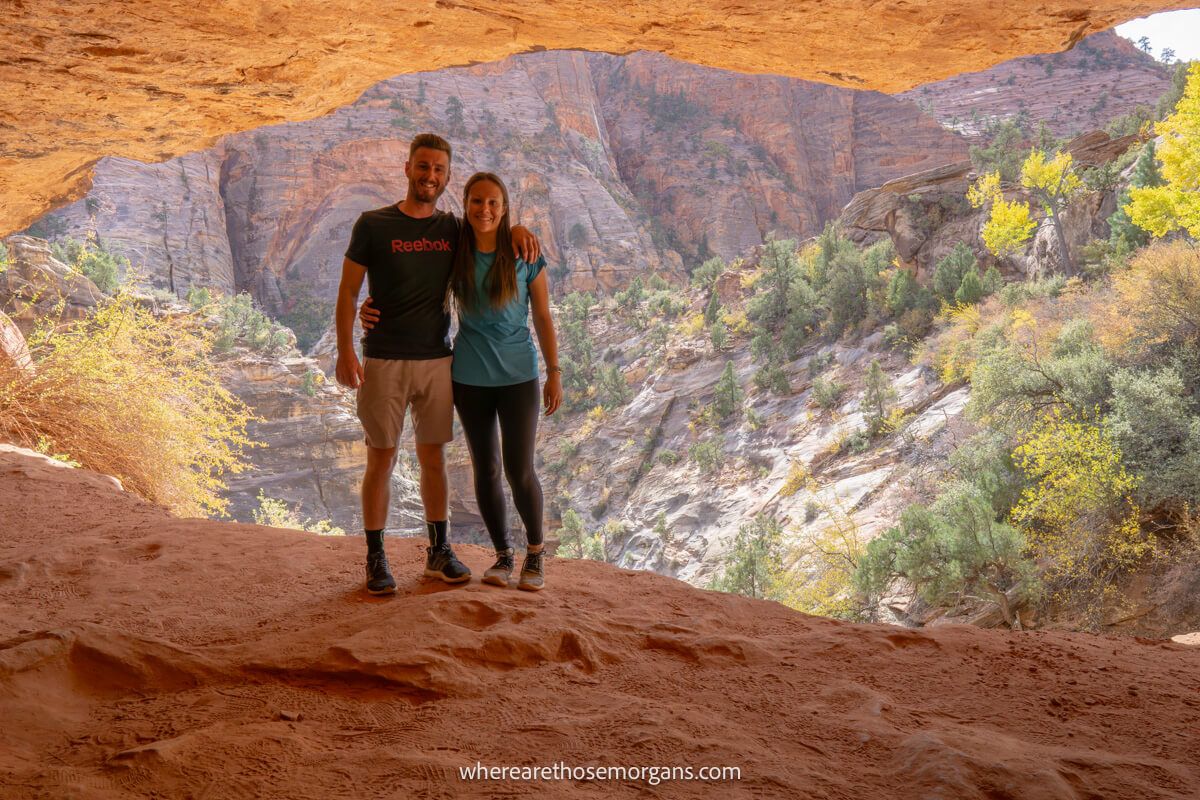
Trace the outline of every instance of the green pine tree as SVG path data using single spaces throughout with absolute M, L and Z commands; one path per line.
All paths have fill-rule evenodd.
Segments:
M 726 556 L 722 574 L 710 584 L 710 588 L 754 598 L 767 599 L 778 596 L 783 575 L 783 526 L 774 518 L 761 513 L 750 523 L 740 527 L 732 549 Z
M 722 308 L 719 297 L 715 291 L 714 291 L 706 308 L 704 314 L 705 323 L 711 324 L 718 319 Z
M 744 394 L 737 380 L 732 361 L 727 361 L 725 368 L 718 382 L 715 390 L 714 409 L 719 419 L 723 421 L 740 416 L 743 409 L 742 405 Z
M 1120 192 L 1117 199 L 1117 210 L 1108 219 L 1110 230 L 1110 243 L 1117 252 L 1126 254 L 1147 244 L 1149 240 L 1149 233 L 1133 223 L 1129 216 L 1128 209 L 1130 198 L 1130 189 L 1163 186 L 1163 180 L 1158 168 L 1154 141 L 1149 141 L 1143 148 L 1134 168 L 1129 186 Z
M 968 270 L 977 269 L 977 261 L 973 252 L 965 243 L 959 242 L 955 246 L 952 252 L 940 260 L 935 267 L 932 284 L 934 294 L 941 300 L 947 304 L 954 304 L 955 296 L 961 286 L 963 278 Z
M 449 130 L 454 136 L 462 136 L 465 132 L 465 122 L 463 114 L 463 105 L 461 101 L 457 96 L 452 95 L 447 99 L 446 106 L 446 118 Z
M 891 406 L 897 398 L 897 394 L 888 377 L 883 371 L 877 359 L 873 359 L 868 369 L 862 404 L 864 416 L 870 435 L 875 436 L 882 432 L 886 424 Z
M 719 318 L 714 320 L 710 327 L 710 334 L 711 340 L 714 350 L 718 351 L 722 351 L 728 346 L 728 334 L 727 327 L 723 321 Z
M 964 275 L 959 288 L 955 294 L 955 303 L 960 306 L 973 305 L 983 299 L 986 295 L 983 283 L 976 269 L 973 265 Z

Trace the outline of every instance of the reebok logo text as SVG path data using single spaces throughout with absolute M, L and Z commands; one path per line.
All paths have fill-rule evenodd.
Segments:
M 450 242 L 444 239 L 438 240 L 430 240 L 426 238 L 413 241 L 397 239 L 391 240 L 391 253 L 431 252 L 450 252 L 452 248 Z

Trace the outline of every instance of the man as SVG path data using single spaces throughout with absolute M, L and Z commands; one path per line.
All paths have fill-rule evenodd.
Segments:
M 450 180 L 451 146 L 435 134 L 420 134 L 412 140 L 404 170 L 409 184 L 403 202 L 363 213 L 355 224 L 344 260 L 336 307 L 337 360 L 336 375 L 339 384 L 358 390 L 357 406 L 369 453 L 362 488 L 363 523 L 368 545 L 367 590 L 373 594 L 391 594 L 397 589 L 382 546 L 390 499 L 390 481 L 406 409 L 411 409 L 429 545 L 424 575 L 455 584 L 470 580 L 470 570 L 456 557 L 448 541 L 448 488 L 443 445 L 452 439 L 451 353 L 448 337 L 450 319 L 444 300 L 459 236 L 459 222 L 453 214 L 438 211 L 435 206 Z M 360 363 L 352 342 L 357 299 L 365 276 L 380 320 L 363 338 L 365 364 Z M 526 259 L 537 259 L 538 243 L 525 228 L 514 228 L 514 244 Z

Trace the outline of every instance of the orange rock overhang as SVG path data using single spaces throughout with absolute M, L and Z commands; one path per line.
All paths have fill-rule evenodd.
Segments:
M 856 88 L 894 92 L 963 72 L 976 71 L 1017 56 L 1067 49 L 1086 35 L 1152 12 L 1191 7 L 1194 2 L 1097 0 L 1088 5 L 1052 0 L 981 3 L 976 0 L 840 0 L 755 0 L 743 3 L 726 0 L 618 0 L 602 3 L 561 0 L 515 3 L 448 0 L 415 0 L 404 3 L 352 0 L 145 0 L 135 3 L 70 0 L 8 0 L 0 9 L 0 236 L 21 229 L 52 207 L 81 197 L 90 184 L 91 164 L 108 154 L 155 162 L 208 146 L 220 135 L 268 124 L 311 118 L 352 101 L 369 85 L 394 75 L 497 60 L 514 54 L 544 49 L 579 49 L 617 53 L 652 49 L 683 60 L 736 71 L 786 75 Z

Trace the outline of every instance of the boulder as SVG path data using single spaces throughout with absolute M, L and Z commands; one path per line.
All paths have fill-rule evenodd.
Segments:
M 24 334 L 30 333 L 39 319 L 50 317 L 63 320 L 81 319 L 105 297 L 90 279 L 55 258 L 48 242 L 34 237 L 18 235 L 9 237 L 6 242 L 10 257 L 9 267 L 0 273 L 0 311 L 4 311 Z
M 0 368 L 6 369 L 11 365 L 22 371 L 32 370 L 32 360 L 24 337 L 21 330 L 0 310 Z

